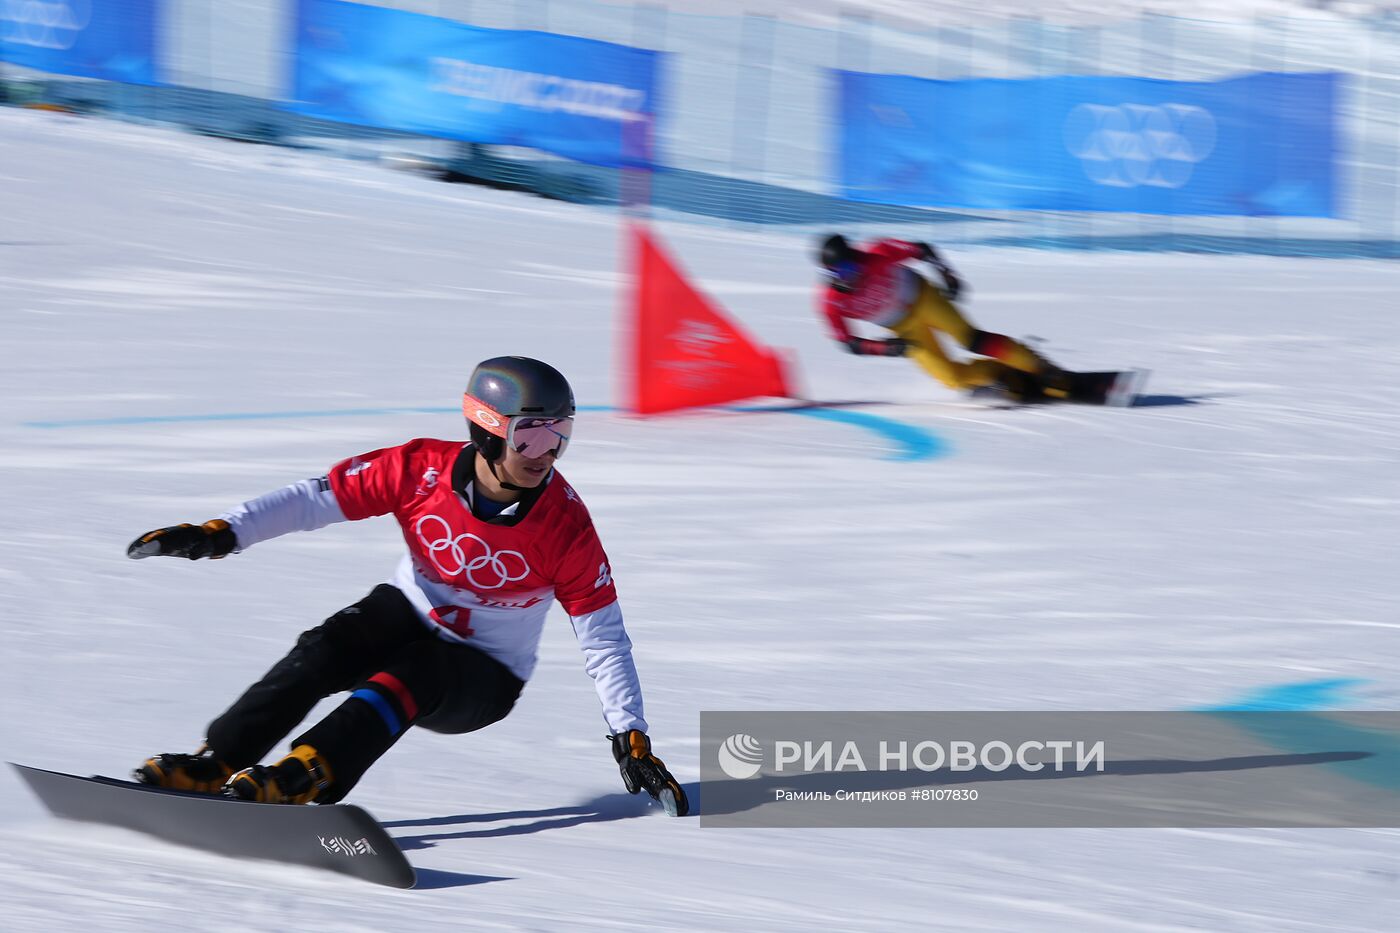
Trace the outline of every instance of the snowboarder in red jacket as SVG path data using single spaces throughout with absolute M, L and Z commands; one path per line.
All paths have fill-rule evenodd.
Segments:
M 576 407 L 564 375 L 538 360 L 502 356 L 477 365 L 462 401 L 472 442 L 420 439 L 346 459 L 321 478 L 307 479 L 240 505 L 201 525 L 184 524 L 150 531 L 129 545 L 128 557 L 221 558 L 282 534 L 391 513 L 398 522 L 407 551 L 390 580 L 301 636 L 293 650 L 208 727 L 205 747 L 197 753 L 155 755 L 136 770 L 137 780 L 154 785 L 272 803 L 330 803 L 343 798 L 371 765 L 414 725 L 450 735 L 478 730 L 507 716 L 533 670 L 548 608 L 557 599 L 568 613 L 602 706 L 614 757 L 629 793 L 645 790 L 674 816 L 689 810 L 685 792 L 651 749 L 639 683 L 609 563 L 581 497 L 554 467 L 569 442 Z M 269 766 L 258 762 L 325 697 L 345 691 L 350 695 L 325 718 L 291 740 L 291 753 Z

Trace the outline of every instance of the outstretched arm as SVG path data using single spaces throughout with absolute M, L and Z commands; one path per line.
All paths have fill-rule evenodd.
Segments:
M 262 541 L 297 531 L 312 531 L 333 523 L 345 521 L 346 517 L 326 477 L 302 480 L 242 504 L 218 516 L 230 524 L 238 539 L 238 550 L 242 550 Z
M 314 530 L 336 522 L 361 519 L 391 512 L 404 495 L 404 451 L 419 441 L 395 448 L 385 448 L 345 460 L 333 467 L 327 476 L 303 480 L 248 501 L 199 526 L 187 524 L 165 527 L 146 533 L 127 547 L 128 558 L 139 559 L 155 556 L 185 557 L 189 559 L 218 558 L 290 532 Z
M 845 345 L 852 338 L 852 334 L 845 318 L 845 296 L 834 289 L 829 287 L 824 289 L 821 307 L 821 313 L 829 335 L 834 340 Z
M 346 519 L 325 477 L 297 482 L 246 502 L 201 525 L 183 524 L 155 530 L 142 535 L 127 548 L 128 558 L 139 559 L 155 556 L 183 557 L 188 559 L 221 558 L 232 552 L 246 549 L 256 543 L 296 531 L 309 531 Z
M 614 732 L 621 733 L 634 729 L 646 732 L 641 689 L 631 651 L 632 645 L 625 629 L 619 603 L 615 600 L 598 610 L 571 617 L 575 634 L 585 659 L 585 670 L 593 680 L 602 708 L 605 721 Z
M 871 247 L 870 252 L 875 255 L 882 256 L 894 261 L 919 260 L 926 262 L 940 275 L 944 283 L 941 289 L 948 300 L 954 300 L 966 291 L 965 284 L 934 246 L 922 241 L 910 241 L 894 239 L 885 239 L 879 241 Z
M 631 654 L 631 643 L 625 632 L 618 603 L 614 601 L 607 606 L 582 616 L 571 616 L 579 643 L 585 654 L 585 666 L 593 680 L 603 706 L 605 718 L 612 732 L 608 737 L 626 789 L 633 794 L 645 791 L 672 816 L 685 816 L 689 811 L 686 794 L 660 758 L 653 754 L 642 712 L 641 692 Z
M 570 616 L 585 662 L 585 669 L 594 682 L 610 732 L 608 738 L 622 778 L 629 793 L 645 791 L 672 816 L 685 816 L 689 809 L 684 790 L 666 768 L 664 762 L 653 754 L 644 716 L 641 689 L 607 557 L 590 523 L 566 554 L 555 593 Z

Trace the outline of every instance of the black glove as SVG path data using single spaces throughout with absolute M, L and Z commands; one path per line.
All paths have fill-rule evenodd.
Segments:
M 636 794 L 644 790 L 654 799 L 661 803 L 670 816 L 686 816 L 689 811 L 688 801 L 684 791 L 667 769 L 662 761 L 651 753 L 650 740 L 645 733 L 634 729 L 621 734 L 607 736 L 611 741 L 614 758 L 618 763 L 622 778 L 629 793 Z
M 946 264 L 936 264 L 937 268 L 944 281 L 942 291 L 949 300 L 956 300 L 964 291 L 964 284 L 952 271 Z
M 933 266 L 944 280 L 944 284 L 941 290 L 949 300 L 954 300 L 964 291 L 964 284 L 933 246 L 924 242 L 917 242 L 913 245 L 919 249 L 919 259 L 927 262 Z
M 146 533 L 131 543 L 127 549 L 127 556 L 132 559 L 142 559 L 153 556 L 183 557 L 193 560 L 204 558 L 221 558 L 232 552 L 237 545 L 235 534 L 227 522 L 220 519 L 214 519 L 197 526 L 187 523 L 159 529 Z
M 842 341 L 849 351 L 856 355 L 870 355 L 875 356 L 898 357 L 906 355 L 908 350 L 908 344 L 903 338 L 875 339 L 851 336 Z

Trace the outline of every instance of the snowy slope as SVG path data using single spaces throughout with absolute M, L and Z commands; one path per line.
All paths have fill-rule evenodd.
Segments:
M 696 781 L 700 709 L 1181 709 L 1262 696 L 1391 709 L 1398 700 L 1394 557 L 1400 550 L 1400 420 L 1394 266 L 1369 262 L 963 250 L 950 257 L 974 286 L 969 310 L 984 327 L 1047 338 L 1047 352 L 1067 367 L 1141 366 L 1155 370 L 1144 408 L 985 410 L 965 403 L 900 360 L 853 359 L 828 345 L 811 310 L 807 237 L 668 224 L 662 234 L 696 279 L 769 342 L 795 348 L 812 399 L 872 402 L 860 410 L 932 433 L 942 454 L 905 460 L 889 439 L 854 426 L 778 413 L 712 413 L 638 422 L 603 410 L 582 415 L 563 470 L 588 501 L 611 554 L 632 632 L 658 750 L 684 782 Z M 373 166 L 46 114 L 1 111 L 0 399 L 3 738 L 5 758 L 62 770 L 121 774 L 149 753 L 194 747 L 205 723 L 312 625 L 387 576 L 399 551 L 386 519 L 268 543 L 224 562 L 125 561 L 124 544 L 152 526 L 205 517 L 352 454 L 415 436 L 463 436 L 453 404 L 474 361 L 508 351 L 544 357 L 567 372 L 583 406 L 615 405 L 619 232 L 612 212 L 400 176 Z M 308 871 L 229 863 L 126 833 L 50 821 L 9 772 L 0 777 L 0 925 L 7 930 L 144 930 L 177 917 L 191 929 L 566 929 L 1389 930 L 1400 898 L 1400 835 L 1393 831 L 723 831 L 662 817 L 622 791 L 568 624 L 556 609 L 536 677 L 508 721 L 469 737 L 408 734 L 351 798 L 384 820 L 424 875 L 424 889 L 399 893 Z

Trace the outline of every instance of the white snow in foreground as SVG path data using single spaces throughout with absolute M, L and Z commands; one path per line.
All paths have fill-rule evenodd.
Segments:
M 562 468 L 588 502 L 615 564 L 659 751 L 685 783 L 698 780 L 698 712 L 705 709 L 1181 709 L 1228 702 L 1257 689 L 1328 679 L 1356 679 L 1341 705 L 1392 709 L 1398 697 L 1394 557 L 1400 550 L 1400 334 L 1393 263 L 963 249 L 949 255 L 974 288 L 967 310 L 984 328 L 1047 338 L 1046 352 L 1067 367 L 1146 366 L 1154 371 L 1145 408 L 989 410 L 962 401 L 902 360 L 853 359 L 829 345 L 811 308 L 810 237 L 670 224 L 660 232 L 696 280 L 768 342 L 796 349 L 810 398 L 872 401 L 864 410 L 933 430 L 951 450 L 940 459 L 893 461 L 882 439 L 847 426 L 787 415 L 712 413 L 645 421 L 585 412 Z M 205 724 L 312 626 L 389 575 L 400 546 L 388 519 L 279 540 L 222 562 L 126 561 L 127 541 L 158 525 L 206 519 L 232 503 L 326 469 L 335 459 L 416 436 L 465 436 L 450 412 L 36 428 L 32 422 L 453 405 L 474 362 L 503 352 L 542 356 L 570 375 L 582 405 L 616 405 L 620 233 L 616 213 L 398 175 L 374 166 L 56 115 L 1 111 L 0 441 L 3 757 L 68 772 L 122 774 L 150 753 L 194 748 Z M 119 831 L 53 821 L 7 770 L 0 773 L 0 926 L 7 930 L 300 929 L 350 931 L 496 929 L 1271 931 L 1394 930 L 1400 893 L 1400 838 L 1395 831 L 718 830 L 664 817 L 623 792 L 568 623 L 555 609 L 538 672 L 509 720 L 469 737 L 409 733 L 351 797 L 389 825 L 423 875 L 425 888 L 403 893 L 307 870 L 231 862 Z

